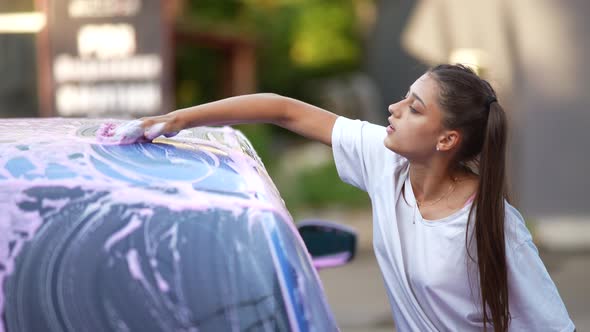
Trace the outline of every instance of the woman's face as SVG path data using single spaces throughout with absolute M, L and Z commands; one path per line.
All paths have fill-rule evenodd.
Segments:
M 437 83 L 428 72 L 413 83 L 404 99 L 396 103 L 390 105 L 388 109 L 391 115 L 388 119 L 390 125 L 387 129 L 387 135 L 384 141 L 385 146 L 389 149 L 411 160 L 420 160 L 427 159 L 435 153 L 437 145 L 444 132 L 442 124 L 442 113 L 438 103 L 439 87 Z

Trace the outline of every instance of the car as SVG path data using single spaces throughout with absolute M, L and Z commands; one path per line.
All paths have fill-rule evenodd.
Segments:
M 158 137 L 153 142 L 124 145 L 99 145 L 95 137 L 98 127 L 108 119 L 0 119 L 0 285 L 1 331 L 338 331 L 316 269 L 345 264 L 355 256 L 356 234 L 350 227 L 320 220 L 310 220 L 295 224 L 278 191 L 249 141 L 242 133 L 229 127 L 200 127 L 182 131 L 175 137 Z

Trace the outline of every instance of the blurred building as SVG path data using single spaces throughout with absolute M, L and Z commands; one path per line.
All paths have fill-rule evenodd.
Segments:
M 99 1 L 93 0 L 29 0 L 29 1 L 0 2 L 0 65 L 3 75 L 0 85 L 0 117 L 60 116 L 77 117 L 135 117 L 165 113 L 174 109 L 173 91 L 175 79 L 174 57 L 177 47 L 205 49 L 215 51 L 220 62 L 218 90 L 225 96 L 256 92 L 256 74 L 255 41 L 242 34 L 229 34 L 180 22 L 185 0 L 158 1 L 136 0 Z M 189 73 L 197 77 L 201 73 Z

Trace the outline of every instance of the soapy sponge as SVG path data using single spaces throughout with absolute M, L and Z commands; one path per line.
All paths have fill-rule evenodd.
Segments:
M 120 145 L 138 143 L 150 142 L 155 138 L 163 134 L 167 137 L 175 136 L 178 132 L 170 133 L 163 133 L 165 123 L 158 123 L 145 129 L 141 127 L 142 121 L 138 120 L 133 120 L 122 123 L 106 122 L 102 124 L 97 131 L 96 136 L 98 142 L 102 144 Z

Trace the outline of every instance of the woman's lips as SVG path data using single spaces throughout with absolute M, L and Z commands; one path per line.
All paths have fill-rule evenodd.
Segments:
M 386 130 L 388 134 L 390 134 L 394 132 L 396 130 L 390 125 L 386 127 Z

